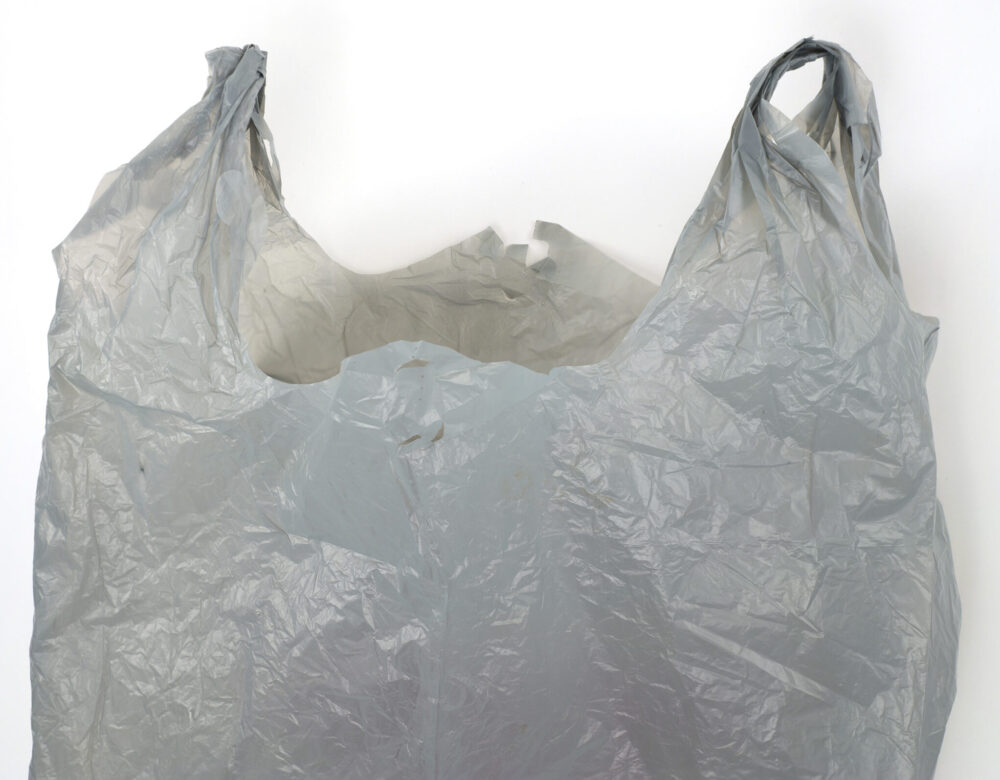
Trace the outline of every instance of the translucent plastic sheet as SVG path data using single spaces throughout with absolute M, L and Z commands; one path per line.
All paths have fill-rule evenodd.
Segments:
M 263 110 L 265 52 L 254 46 L 213 50 L 205 96 L 133 160 L 105 178 L 83 219 L 54 253 L 61 283 L 50 333 L 51 377 L 36 523 L 32 776 L 39 778 L 810 778 L 930 778 L 952 701 L 959 609 L 944 518 L 935 494 L 935 462 L 925 388 L 938 322 L 908 309 L 878 180 L 879 128 L 871 86 L 851 57 L 836 45 L 805 38 L 757 75 L 703 200 L 684 229 L 660 286 L 648 283 L 555 224 L 537 223 L 551 256 L 534 266 L 489 230 L 408 268 L 378 275 L 357 274 L 332 262 L 286 212 Z M 792 121 L 767 102 L 781 73 L 818 57 L 827 66 L 820 94 Z

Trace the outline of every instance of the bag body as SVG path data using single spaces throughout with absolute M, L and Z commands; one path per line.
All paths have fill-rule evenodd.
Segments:
M 212 50 L 205 96 L 130 162 L 105 177 L 83 219 L 54 252 L 61 282 L 49 337 L 51 370 L 36 515 L 31 776 L 38 778 L 747 778 L 931 778 L 952 701 L 960 611 L 944 517 L 936 495 L 935 459 L 925 385 L 939 323 L 908 308 L 878 178 L 880 132 L 871 84 L 838 45 L 806 38 L 767 65 L 755 78 L 710 185 L 681 235 L 660 286 L 651 285 L 556 224 L 536 224 L 550 257 L 534 265 L 488 230 L 409 267 L 378 275 L 357 274 L 334 263 L 287 213 L 263 106 L 266 54 L 254 46 Z M 824 58 L 824 82 L 816 98 L 791 121 L 767 102 L 781 73 Z

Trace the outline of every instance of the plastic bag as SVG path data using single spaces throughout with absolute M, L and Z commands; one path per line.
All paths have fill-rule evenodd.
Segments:
M 134 160 L 106 177 L 85 216 L 54 253 L 61 283 L 50 333 L 51 377 L 36 521 L 32 776 L 40 778 L 238 777 L 439 778 L 930 778 L 952 701 L 959 609 L 944 519 L 935 494 L 935 462 L 924 382 L 939 325 L 907 307 L 878 179 L 879 129 L 871 86 L 846 51 L 805 38 L 757 75 L 708 190 L 682 234 L 659 288 L 643 280 L 555 225 L 538 224 L 551 256 L 535 266 L 488 230 L 426 261 L 383 275 L 358 275 L 333 263 L 287 213 L 263 112 L 264 52 L 254 46 L 213 50 L 208 91 Z M 825 57 L 823 89 L 790 121 L 766 102 L 782 72 Z

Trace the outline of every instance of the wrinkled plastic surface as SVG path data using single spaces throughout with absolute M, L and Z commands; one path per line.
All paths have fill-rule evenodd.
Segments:
M 684 229 L 660 287 L 644 281 L 556 225 L 538 224 L 551 256 L 535 267 L 487 230 L 426 261 L 383 275 L 357 275 L 333 263 L 283 210 L 278 171 L 262 116 L 265 54 L 256 47 L 214 49 L 205 97 L 128 164 L 106 177 L 84 218 L 55 252 L 61 284 L 50 334 L 51 382 L 37 505 L 35 629 L 31 649 L 35 778 L 92 778 L 930 778 L 953 697 L 959 607 L 943 515 L 935 495 L 935 463 L 925 385 L 938 323 L 907 308 L 878 179 L 879 128 L 871 86 L 849 55 L 833 44 L 805 39 L 760 71 L 703 200 Z M 781 73 L 820 56 L 826 60 L 824 86 L 798 117 L 789 121 L 766 101 Z

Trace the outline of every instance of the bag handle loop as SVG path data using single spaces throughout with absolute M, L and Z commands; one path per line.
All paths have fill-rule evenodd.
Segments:
M 837 44 L 806 37 L 772 60 L 752 80 L 746 98 L 744 109 L 738 120 L 731 151 L 743 159 L 743 164 L 757 172 L 749 178 L 753 187 L 757 176 L 769 176 L 769 167 L 762 129 L 765 123 L 760 114 L 761 101 L 769 101 L 782 75 L 819 58 L 825 59 L 823 86 L 809 106 L 814 109 L 822 97 L 833 101 L 851 147 L 843 158 L 848 196 L 854 201 L 863 233 L 874 260 L 890 284 L 905 301 L 895 246 L 879 184 L 877 161 L 881 153 L 881 138 L 877 110 L 871 83 L 848 52 Z M 757 193 L 763 209 L 768 210 L 766 191 Z M 843 165 L 839 160 L 834 167 Z
M 823 81 L 824 87 L 832 81 L 832 93 L 844 126 L 851 129 L 861 126 L 868 128 L 866 133 L 853 133 L 865 146 L 856 163 L 863 162 L 868 169 L 880 154 L 880 138 L 877 111 L 871 84 L 850 55 L 840 45 L 808 37 L 801 40 L 767 64 L 752 80 L 746 98 L 745 111 L 757 121 L 761 101 L 770 101 L 783 74 L 823 57 L 825 61 Z

